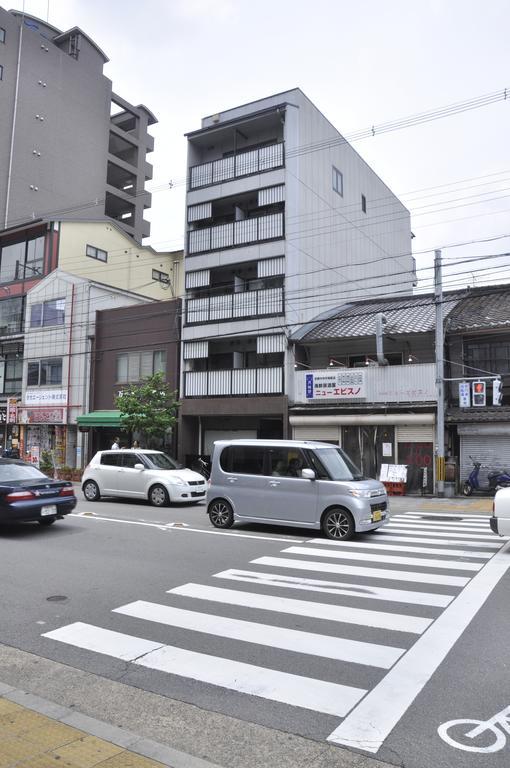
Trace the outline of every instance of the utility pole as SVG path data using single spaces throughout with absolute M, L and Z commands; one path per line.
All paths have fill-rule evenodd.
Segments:
M 437 413 L 436 424 L 436 439 L 437 443 L 436 456 L 436 482 L 437 496 L 444 497 L 445 464 L 444 445 L 444 371 L 443 348 L 444 344 L 443 331 L 442 282 L 441 250 L 436 250 L 434 256 L 434 298 L 436 310 L 435 342 L 436 376 Z

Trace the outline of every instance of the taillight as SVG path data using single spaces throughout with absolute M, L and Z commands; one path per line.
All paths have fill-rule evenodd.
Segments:
M 35 495 L 30 491 L 23 490 L 23 491 L 12 492 L 5 496 L 5 501 L 10 502 L 14 502 L 30 500 L 35 498 Z
M 74 494 L 74 490 L 72 486 L 64 486 L 60 491 L 59 495 L 62 496 L 73 496 Z

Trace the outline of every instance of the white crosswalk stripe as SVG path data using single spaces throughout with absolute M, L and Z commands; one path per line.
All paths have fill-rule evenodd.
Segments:
M 275 702 L 286 708 L 283 723 L 293 707 L 339 718 L 338 725 L 328 738 L 334 743 L 348 744 L 357 738 L 368 753 L 377 750 L 467 625 L 458 608 L 463 600 L 469 615 L 473 617 L 509 566 L 499 553 L 510 545 L 490 532 L 487 517 L 432 513 L 393 515 L 389 524 L 369 536 L 357 536 L 349 542 L 338 542 L 316 537 L 302 543 L 298 533 L 299 546 L 287 546 L 288 538 L 273 537 L 284 547 L 278 554 L 254 557 L 247 568 L 229 568 L 210 575 L 212 580 L 237 583 L 235 589 L 203 583 L 186 583 L 161 592 L 156 602 L 138 599 L 111 610 L 112 629 L 78 621 L 44 633 L 46 639 L 119 660 L 141 668 L 167 674 L 170 680 L 189 679 L 225 690 Z M 314 677 L 291 673 L 295 669 L 318 669 Z M 218 655 L 200 650 L 202 646 L 221 648 Z M 235 704 L 225 699 L 236 717 Z M 287 668 L 280 668 L 288 654 Z

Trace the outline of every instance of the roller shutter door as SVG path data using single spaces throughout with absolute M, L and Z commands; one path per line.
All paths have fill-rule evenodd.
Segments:
M 292 439 L 299 440 L 315 440 L 335 443 L 341 445 L 341 427 L 335 426 L 322 425 L 320 426 L 294 426 Z
M 399 425 L 397 428 L 397 442 L 405 443 L 412 442 L 434 442 L 434 429 L 433 425 Z
M 482 485 L 486 484 L 488 472 L 500 469 L 510 469 L 510 430 L 508 435 L 461 435 L 460 442 L 460 480 L 462 484 L 469 475 L 473 467 L 470 455 L 476 461 L 482 462 L 479 478 Z

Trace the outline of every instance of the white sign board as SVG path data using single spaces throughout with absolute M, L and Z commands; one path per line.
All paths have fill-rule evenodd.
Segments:
M 467 408 L 471 406 L 471 388 L 469 382 L 459 382 L 459 406 L 463 408 Z
M 407 465 L 383 464 L 382 463 L 380 473 L 380 482 L 407 482 Z
M 316 371 L 305 374 L 306 399 L 311 400 L 333 399 L 338 400 L 366 399 L 366 393 L 364 371 L 357 369 L 337 371 L 339 370 L 320 371 Z
M 35 388 L 33 389 L 27 389 L 25 393 L 25 400 L 24 404 L 27 406 L 44 405 L 67 405 L 67 391 L 64 389 L 41 389 Z

